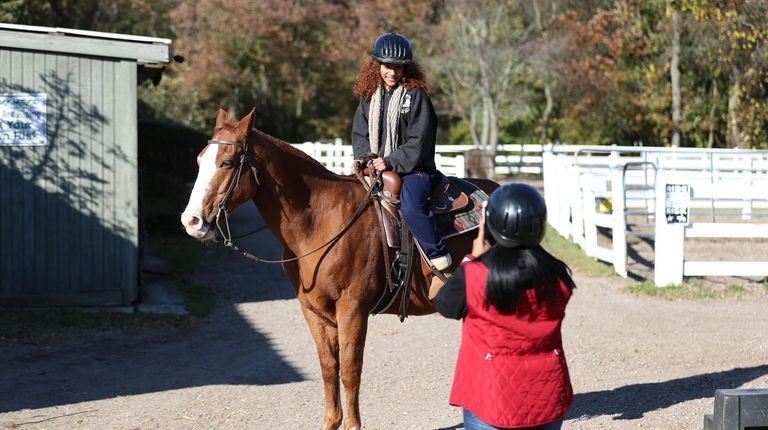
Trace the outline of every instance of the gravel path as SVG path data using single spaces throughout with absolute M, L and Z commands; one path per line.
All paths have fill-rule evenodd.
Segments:
M 314 346 L 296 300 L 278 267 L 252 263 L 215 246 L 208 251 L 204 266 L 196 280 L 218 290 L 217 310 L 209 320 L 183 329 L 162 328 L 152 332 L 126 332 L 42 343 L 6 342 L 0 345 L 0 428 L 46 429 L 317 429 L 323 420 L 322 384 Z M 630 283 L 619 277 L 593 279 L 577 276 L 578 288 L 567 311 L 564 329 L 565 347 L 577 396 L 563 429 L 701 429 L 704 415 L 713 411 L 713 395 L 716 388 L 768 387 L 768 318 L 766 294 L 745 299 L 669 301 L 627 294 L 621 287 Z M 463 430 L 460 411 L 446 404 L 460 335 L 460 323 L 437 316 L 411 317 L 401 324 L 394 315 L 371 317 L 361 395 L 361 412 L 365 429 Z M 280 249 L 267 233 L 242 243 L 262 257 L 276 257 Z M 239 232 L 259 223 L 248 208 L 236 212 Z

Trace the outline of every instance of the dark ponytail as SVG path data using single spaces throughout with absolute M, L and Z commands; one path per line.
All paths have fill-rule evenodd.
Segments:
M 536 289 L 538 302 L 557 294 L 559 280 L 563 281 L 569 290 L 573 290 L 575 286 L 570 269 L 566 264 L 549 253 L 539 245 L 509 248 L 497 245 L 491 248 L 483 259 L 489 268 L 486 283 L 484 307 L 488 309 L 491 304 L 501 313 L 512 314 L 516 312 L 518 294 L 527 289 Z

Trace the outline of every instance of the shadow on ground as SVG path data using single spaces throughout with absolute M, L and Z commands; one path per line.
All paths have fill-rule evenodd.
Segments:
M 206 254 L 202 273 L 194 279 L 217 291 L 217 309 L 207 320 L 184 328 L 161 328 L 151 331 L 109 333 L 78 339 L 40 343 L 22 342 L 0 342 L 0 412 L 41 408 L 139 394 L 211 385 L 268 385 L 300 381 L 307 379 L 274 349 L 268 335 L 259 333 L 238 313 L 237 304 L 264 300 L 295 299 L 292 290 L 278 265 L 258 265 L 235 255 L 231 251 L 214 246 Z M 279 257 L 281 248 L 269 232 L 265 231 L 243 241 L 243 247 L 269 258 Z M 254 206 L 232 218 L 238 231 L 247 231 L 248 224 L 260 218 Z
M 648 412 L 669 407 L 679 403 L 697 399 L 713 397 L 716 389 L 737 388 L 748 382 L 768 374 L 768 365 L 746 368 L 739 368 L 726 371 L 703 374 L 656 383 L 634 384 L 610 390 L 579 394 L 575 396 L 574 403 L 566 418 L 574 418 L 587 416 L 616 415 L 615 420 L 628 420 L 641 418 Z

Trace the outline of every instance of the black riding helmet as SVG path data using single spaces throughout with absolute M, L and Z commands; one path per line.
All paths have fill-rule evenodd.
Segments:
M 412 48 L 409 39 L 398 33 L 393 32 L 383 34 L 375 40 L 372 50 L 372 58 L 382 63 L 397 64 L 409 64 L 413 62 L 412 57 Z
M 508 248 L 519 247 L 529 247 L 539 244 L 543 239 L 545 232 L 547 216 L 546 204 L 542 196 L 535 188 L 523 183 L 515 183 L 502 186 L 492 193 L 487 204 L 485 216 L 486 229 L 494 240 L 500 245 Z

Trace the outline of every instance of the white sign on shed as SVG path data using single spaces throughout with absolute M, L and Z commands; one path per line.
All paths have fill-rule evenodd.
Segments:
M 47 95 L 43 93 L 1 93 L 0 98 L 0 146 L 47 146 Z

